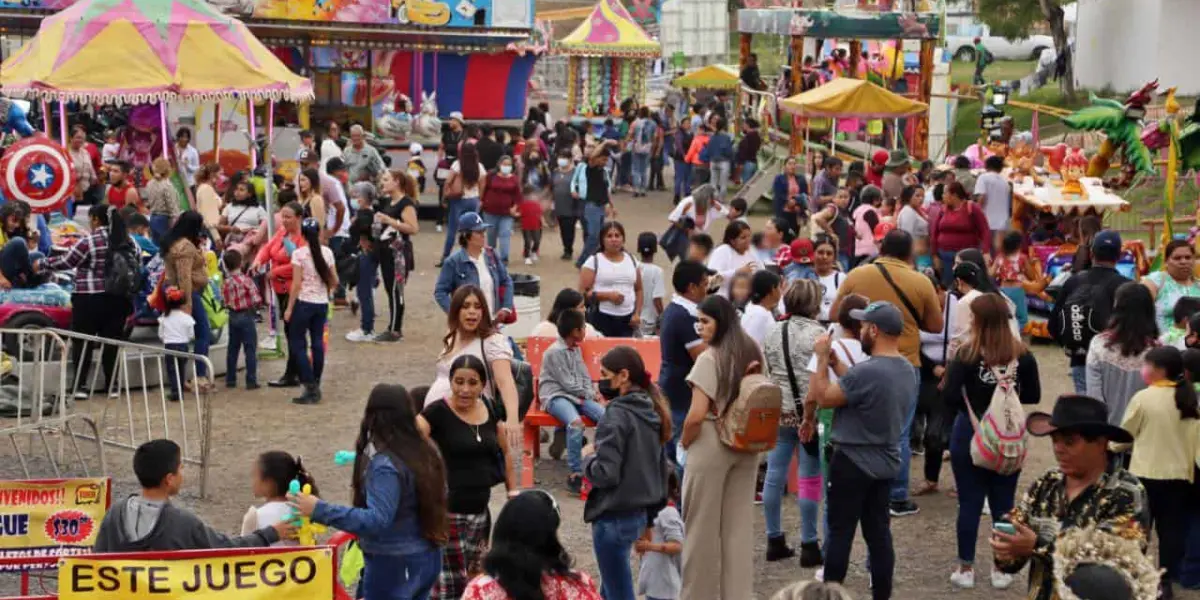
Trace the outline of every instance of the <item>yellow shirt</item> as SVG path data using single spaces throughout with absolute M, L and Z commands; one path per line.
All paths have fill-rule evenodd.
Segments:
M 1185 480 L 1192 483 L 1200 440 L 1200 419 L 1182 419 L 1174 401 L 1175 388 L 1171 382 L 1157 382 L 1133 395 L 1126 410 L 1121 426 L 1135 437 L 1129 471 L 1139 478 L 1162 480 Z M 1114 449 L 1121 450 L 1129 445 L 1114 445 Z
M 940 316 L 942 312 L 940 302 L 932 284 L 926 276 L 918 272 L 908 263 L 889 257 L 880 257 L 872 264 L 857 267 L 848 273 L 837 292 L 837 304 L 851 293 L 863 295 L 870 301 L 889 301 L 898 308 L 904 319 L 904 328 L 899 340 L 899 351 L 915 366 L 920 367 L 920 324 L 892 286 L 875 265 L 882 265 L 917 312 L 917 317 L 923 320 L 933 316 Z

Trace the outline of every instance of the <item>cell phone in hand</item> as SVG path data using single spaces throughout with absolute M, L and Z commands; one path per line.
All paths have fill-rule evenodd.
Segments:
M 1009 535 L 1015 535 L 1016 531 L 1015 527 L 1011 523 L 1003 522 L 998 522 L 993 525 L 993 530 Z

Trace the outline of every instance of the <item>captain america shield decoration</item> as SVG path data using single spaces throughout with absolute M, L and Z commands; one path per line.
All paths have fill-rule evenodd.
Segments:
M 67 152 L 61 145 L 43 136 L 36 136 L 20 140 L 8 148 L 0 160 L 0 187 L 7 199 L 20 200 L 29 204 L 34 213 L 48 213 L 60 208 L 73 193 L 77 178 L 72 161 Z

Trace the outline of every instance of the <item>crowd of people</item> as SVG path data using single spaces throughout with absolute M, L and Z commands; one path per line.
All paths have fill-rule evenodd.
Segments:
M 145 444 L 133 460 L 143 492 L 115 505 L 101 527 L 98 552 L 292 543 L 287 507 L 356 536 L 366 564 L 358 594 L 365 598 L 512 599 L 753 598 L 756 510 L 766 519 L 766 562 L 797 560 L 817 578 L 780 592 L 778 598 L 844 598 L 853 536 L 861 524 L 874 599 L 897 597 L 891 520 L 919 514 L 918 498 L 944 491 L 957 497 L 955 588 L 976 587 L 976 540 L 983 515 L 991 514 L 989 584 L 999 590 L 1014 585 L 1013 574 L 1030 565 L 1030 598 L 1049 600 L 1062 585 L 1056 542 L 1065 530 L 1094 530 L 1146 546 L 1152 528 L 1158 539 L 1159 598 L 1185 581 L 1184 558 L 1200 551 L 1191 523 L 1200 435 L 1200 291 L 1190 242 L 1172 242 L 1161 251 L 1166 269 L 1131 283 L 1115 269 L 1123 248 L 1119 234 L 1082 218 L 1075 228 L 1079 249 L 1051 313 L 1051 326 L 1070 361 L 1074 393 L 1058 397 L 1050 414 L 1023 410 L 1043 401 L 1040 367 L 1028 344 L 1025 289 L 1042 277 L 1028 262 L 1023 234 L 1010 231 L 1012 192 L 995 160 L 981 174 L 913 162 L 904 151 L 878 151 L 862 163 L 826 157 L 809 172 L 791 157 L 773 182 L 770 214 L 757 230 L 731 186 L 755 176 L 758 125 L 749 119 L 736 144 L 721 98 L 681 115 L 626 103 L 623 116 L 594 131 L 578 131 L 536 106 L 516 136 L 451 115 L 432 182 L 418 163 L 393 170 L 353 125 L 344 148 L 332 123 L 321 142 L 305 134 L 300 173 L 280 191 L 277 210 L 264 211 L 251 180 L 235 177 L 219 196 L 213 166 L 188 167 L 197 204 L 182 212 L 164 159 L 143 193 L 128 193 L 124 165 L 109 166 L 104 202 L 90 208 L 91 233 L 66 254 L 42 259 L 24 213 L 3 213 L 6 244 L 25 238 L 27 258 L 11 269 L 6 245 L 3 277 L 14 285 L 48 270 L 74 269 L 77 330 L 115 338 L 134 301 L 109 290 L 113 249 L 135 247 L 161 257 L 162 337 L 168 348 L 204 355 L 209 345 L 206 249 L 221 251 L 232 344 L 225 384 L 236 386 L 239 347 L 246 355 L 246 386 L 256 388 L 256 321 L 266 298 L 279 310 L 289 348 L 286 372 L 269 386 L 303 388 L 297 404 L 320 403 L 325 327 L 334 305 L 355 309 L 361 326 L 345 336 L 351 342 L 397 343 L 403 336 L 407 284 L 414 269 L 418 198 L 430 182 L 440 198 L 435 227 L 444 237 L 437 276 L 433 297 L 448 321 L 429 386 L 377 385 L 367 402 L 355 450 L 351 507 L 286 491 L 290 479 L 313 483 L 299 460 L 275 451 L 258 457 L 255 491 L 268 502 L 247 518 L 242 537 L 226 538 L 168 502 L 181 486 L 180 449 L 165 439 Z M 522 448 L 522 419 L 533 403 L 560 424 L 550 454 L 566 453 L 565 493 L 584 496 L 599 582 L 576 568 L 557 535 L 561 520 L 555 492 L 519 489 L 514 463 Z M 563 254 L 579 268 L 578 284 L 561 290 L 533 336 L 553 338 L 531 380 L 520 348 L 503 331 L 515 316 L 509 260 L 540 261 L 542 228 L 558 228 Z M 665 190 L 663 166 L 674 168 L 674 207 L 655 231 L 627 232 L 613 198 Z M 600 358 L 601 381 L 593 381 L 580 346 L 598 337 L 658 339 L 658 373 L 630 346 L 616 346 Z M 1022 492 L 1018 481 L 1033 441 L 1027 436 L 1050 436 L 1056 464 Z M 793 457 L 798 458 L 799 548 L 790 546 L 781 515 Z M 509 498 L 493 523 L 489 507 L 492 489 L 503 484 Z M 388 298 L 386 325 L 376 326 L 376 286 Z M 200 369 L 170 390 L 211 385 Z M 750 407 L 764 407 L 759 428 L 745 424 Z M 509 250 L 518 223 L 524 244 L 520 257 Z M 910 482 L 911 462 L 922 456 L 921 482 Z M 103 355 L 101 363 L 110 377 L 115 356 Z M 73 354 L 86 374 L 90 354 Z

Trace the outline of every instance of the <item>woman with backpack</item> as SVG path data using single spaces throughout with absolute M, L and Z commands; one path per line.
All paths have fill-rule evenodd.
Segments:
M 1010 331 L 1011 310 L 1004 297 L 997 293 L 986 293 L 959 307 L 973 313 L 972 330 L 968 340 L 952 357 L 948 364 L 943 394 L 947 410 L 955 414 L 949 445 L 952 470 L 956 479 L 958 494 L 957 541 L 960 566 L 950 577 L 951 584 L 961 588 L 973 588 L 975 584 L 974 562 L 978 528 L 985 500 L 995 515 L 1005 515 L 1013 508 L 1020 471 L 1025 455 L 1024 417 L 1006 420 L 1000 411 L 1022 414 L 1019 404 L 1038 404 L 1041 393 L 1037 364 L 1030 352 Z M 1019 438 L 986 447 L 988 456 L 995 456 L 996 460 L 988 460 L 979 454 L 980 436 L 987 440 L 997 439 L 991 435 L 984 436 L 983 428 L 995 428 L 1014 421 L 1019 429 Z M 992 588 L 1005 590 L 1012 584 L 1013 577 L 993 569 L 991 576 Z M 997 435 L 1010 436 L 1017 432 L 996 430 Z
M 736 450 L 728 445 L 717 419 L 726 415 L 730 405 L 739 399 L 743 378 L 753 373 L 761 373 L 765 360 L 756 342 L 742 330 L 735 306 L 723 296 L 711 295 L 698 305 L 698 334 L 708 348 L 698 356 L 687 378 L 692 388 L 692 403 L 683 424 L 679 442 L 686 452 L 682 502 L 686 536 L 683 551 L 683 582 L 681 598 L 705 598 L 725 600 L 743 600 L 751 597 L 753 588 L 754 498 L 758 458 L 757 453 Z

